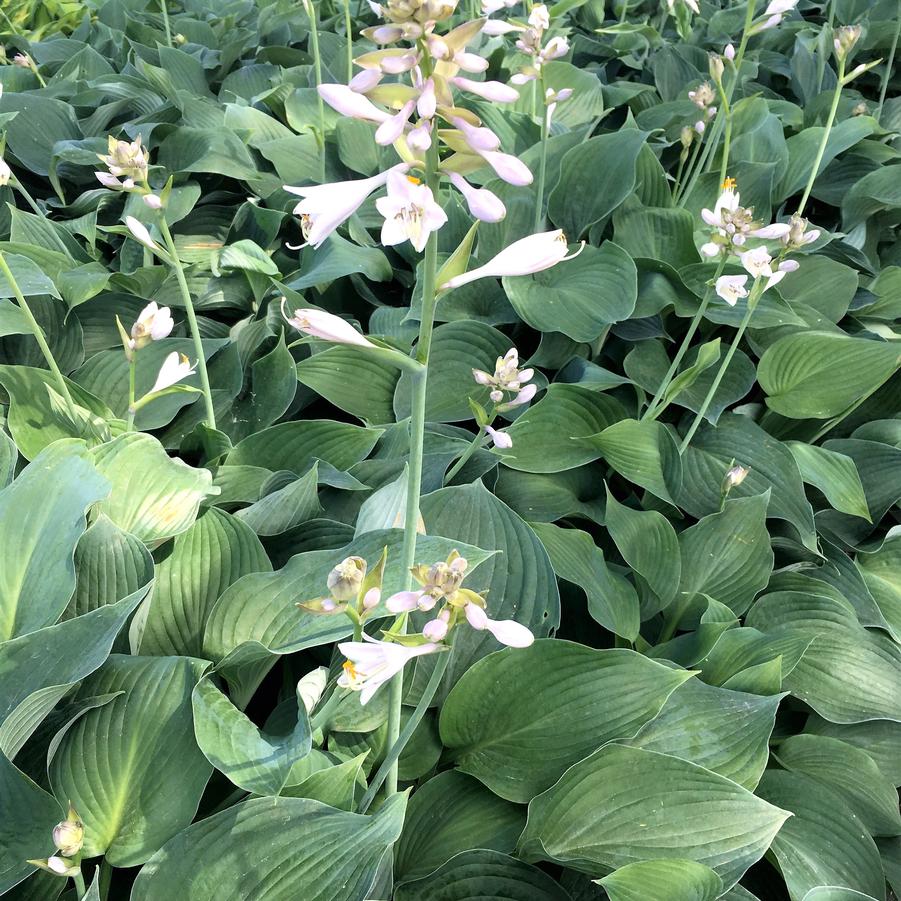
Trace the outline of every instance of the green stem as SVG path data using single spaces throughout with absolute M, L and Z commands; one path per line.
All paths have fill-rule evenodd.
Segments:
M 410 429 L 410 446 L 402 555 L 402 567 L 406 575 L 405 588 L 409 590 L 413 583 L 411 569 L 415 562 L 416 542 L 422 477 L 428 367 L 437 301 L 436 281 L 437 269 L 437 231 L 432 231 L 427 241 L 422 264 L 422 311 L 418 341 L 416 347 L 416 358 L 423 368 L 411 373 L 412 389 L 412 403 Z M 403 673 L 399 672 L 389 683 L 389 706 L 387 726 L 388 747 L 396 743 L 400 734 L 400 723 L 403 688 Z M 426 156 L 425 182 L 436 197 L 440 180 L 437 142 L 433 142 Z M 396 758 L 386 771 L 386 792 L 391 794 L 397 791 L 398 772 Z M 405 618 L 398 620 L 398 631 L 401 635 L 405 630 Z M 422 72 L 427 79 L 431 73 L 425 66 Z
M 162 13 L 163 23 L 167 46 L 172 47 L 173 45 L 171 30 L 167 6 L 169 0 L 160 0 L 160 5 Z
M 693 318 L 678 350 L 665 376 L 647 409 L 641 419 L 653 418 L 654 413 L 676 373 L 681 362 L 687 351 L 705 313 L 712 295 L 712 286 L 708 284 L 700 305 Z M 713 279 L 714 283 L 721 276 L 726 264 L 726 257 L 722 255 Z
M 741 322 L 739 328 L 701 405 L 689 430 L 680 444 L 679 451 L 680 456 L 684 453 L 703 419 L 718 389 L 742 338 L 748 326 L 762 291 L 763 285 L 761 278 L 757 278 L 748 297 L 746 313 Z
M 705 148 L 705 151 L 680 198 L 678 205 L 683 206 L 682 201 L 689 197 L 697 180 L 703 173 L 716 151 L 720 136 L 725 127 L 726 121 L 725 110 L 721 104 L 710 130 L 710 137 Z M 730 81 L 729 87 L 726 92 L 727 106 L 731 102 L 740 77 L 740 73 L 750 36 L 750 31 L 753 21 L 756 8 L 756 0 L 749 0 L 745 20 L 738 50 L 734 60 L 734 76 Z
M 87 891 L 84 879 L 80 869 L 72 876 L 72 878 L 75 884 L 77 898 L 82 899 Z
M 723 152 L 721 163 L 719 181 L 721 185 L 725 182 L 728 172 L 728 165 L 731 146 L 731 142 L 733 122 L 731 112 L 730 102 L 724 90 L 721 82 L 718 82 L 718 89 L 722 110 L 725 118 Z
M 821 46 L 818 48 L 817 61 L 817 93 L 821 93 L 824 76 L 826 61 L 828 54 L 828 50 Z M 827 30 L 831 45 L 831 38 L 833 26 L 835 9 L 835 0 L 829 1 L 829 12 L 827 24 L 823 27 Z
M 679 622 L 687 610 L 689 601 L 689 596 L 684 596 L 681 601 L 674 601 L 667 609 L 664 614 L 664 624 L 657 642 L 657 646 L 664 644 L 672 638 L 675 632 Z
M 347 45 L 346 50 L 347 82 L 350 82 L 354 76 L 353 58 L 352 19 L 351 14 L 350 0 L 344 0 L 344 19 Z
M 189 289 L 182 265 L 173 239 L 164 215 L 160 215 L 159 226 L 175 272 L 185 307 L 194 348 L 197 359 L 197 365 L 205 401 L 207 425 L 211 430 L 216 428 L 215 416 L 209 379 L 202 341 Z
M 25 315 L 40 349 L 49 368 L 56 380 L 59 392 L 65 399 L 73 422 L 77 421 L 74 402 L 65 379 L 55 360 L 41 327 L 34 316 L 2 252 L 0 252 L 0 271 L 10 286 L 20 308 Z
M 330 725 L 331 717 L 338 705 L 350 692 L 345 689 L 340 689 L 336 686 L 326 702 L 313 715 L 310 719 L 311 731 L 314 733 L 320 729 L 327 731 Z
M 677 168 L 674 182 L 671 193 L 671 196 L 673 200 L 678 196 L 681 182 L 689 152 L 688 150 L 683 150 L 680 154 L 679 159 L 679 163 Z
M 134 421 L 137 409 L 135 405 L 136 401 L 135 379 L 136 373 L 136 357 L 137 351 L 133 350 L 129 365 L 129 404 L 127 416 L 127 431 L 133 431 L 134 427 Z
M 465 464 L 482 445 L 485 437 L 480 432 L 475 435 L 472 441 L 445 476 L 444 485 L 449 484 Z
M 901 32 L 901 0 L 899 0 L 899 7 L 896 14 L 896 26 L 886 65 L 882 75 L 878 107 L 876 117 L 880 122 L 889 81 L 893 73 L 894 62 Z
M 398 760 L 404 748 L 412 736 L 432 702 L 447 667 L 451 653 L 450 649 L 439 653 L 428 683 L 417 705 L 411 714 L 403 730 L 396 739 L 388 745 L 390 749 L 371 782 L 359 805 L 359 813 L 366 813 L 383 782 L 389 783 L 391 772 L 396 773 Z
M 313 57 L 317 99 L 319 125 L 320 171 L 320 183 L 324 184 L 326 180 L 325 135 L 325 113 L 324 102 L 319 90 L 322 83 L 322 68 L 318 32 L 318 16 L 314 0 L 308 0 L 307 10 L 310 21 L 310 47 Z
M 834 122 L 840 100 L 843 80 L 845 72 L 845 59 L 840 59 L 838 63 L 838 75 L 831 106 L 824 129 L 823 134 L 812 168 L 808 181 L 797 211 L 798 216 L 801 216 L 808 200 L 819 171 L 819 168 L 823 158 L 832 126 Z
M 38 205 L 34 199 L 21 183 L 18 178 L 13 178 L 10 182 L 14 189 L 18 191 L 35 213 L 43 217 L 46 216 L 44 212 Z
M 683 199 L 688 196 L 689 191 L 693 186 L 696 179 L 697 168 L 700 166 L 699 157 L 704 146 L 704 134 L 699 134 L 694 146 L 691 151 L 685 171 L 687 177 L 684 183 L 681 191 L 675 199 L 676 203 L 681 206 Z
M 534 225 L 533 232 L 540 232 L 544 223 L 544 192 L 546 180 L 547 162 L 549 135 L 549 122 L 548 107 L 546 103 L 541 126 L 541 145 L 539 169 L 536 190 Z M 543 70 L 540 77 L 541 95 L 545 97 L 545 82 Z

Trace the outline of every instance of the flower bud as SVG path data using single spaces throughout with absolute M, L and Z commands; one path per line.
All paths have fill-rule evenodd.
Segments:
M 750 472 L 750 469 L 739 464 L 734 464 L 725 474 L 721 487 L 721 495 L 724 499 L 735 488 L 741 485 Z
M 736 53 L 734 45 L 729 43 L 724 50 L 724 55 L 730 62 L 734 61 Z
M 162 209 L 162 200 L 158 195 L 152 193 L 148 194 L 142 195 L 142 200 L 149 208 L 157 210 Z
M 720 83 L 724 72 L 724 64 L 722 59 L 723 58 L 716 54 L 711 54 L 709 57 L 709 73 L 711 78 L 718 84 Z
M 327 587 L 333 598 L 337 601 L 348 601 L 357 596 L 365 576 L 367 565 L 363 558 L 356 556 L 351 556 L 344 560 L 331 570 L 327 579 Z
M 188 42 L 186 36 L 180 33 L 176 33 L 173 37 L 174 43 L 179 46 L 182 46 Z
M 84 826 L 73 806 L 70 802 L 66 819 L 55 826 L 52 834 L 54 845 L 64 857 L 73 857 L 81 850 L 84 839 Z
M 12 172 L 8 164 L 0 156 L 0 186 L 6 186 L 12 176 Z

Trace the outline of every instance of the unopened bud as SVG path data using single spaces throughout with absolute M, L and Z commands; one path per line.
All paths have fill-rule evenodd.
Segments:
M 162 209 L 162 200 L 158 195 L 151 193 L 143 195 L 142 196 L 143 201 L 149 208 L 157 210 Z
M 741 485 L 750 472 L 750 469 L 741 465 L 733 465 L 727 472 L 723 480 L 722 489 L 724 494 L 728 494 L 733 489 Z
M 70 803 L 66 819 L 55 826 L 52 834 L 54 845 L 64 857 L 73 857 L 81 850 L 84 839 L 84 826 L 73 806 Z
M 729 43 L 724 50 L 724 55 L 730 62 L 734 61 L 736 53 L 734 45 Z
M 680 141 L 683 149 L 687 150 L 692 145 L 694 138 L 694 131 L 689 125 L 682 128 L 680 135 Z
M 371 610 L 375 608 L 379 605 L 381 598 L 381 589 L 377 587 L 373 587 L 366 592 L 363 598 L 362 605 L 365 610 Z
M 353 556 L 345 559 L 331 570 L 327 579 L 327 586 L 333 598 L 338 601 L 347 601 L 358 596 L 366 571 L 367 565 L 363 557 Z
M 180 33 L 176 33 L 173 38 L 174 43 L 180 46 L 186 44 L 187 40 L 186 36 Z

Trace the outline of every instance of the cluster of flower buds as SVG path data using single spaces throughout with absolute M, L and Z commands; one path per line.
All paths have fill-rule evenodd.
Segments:
M 95 171 L 96 178 L 105 187 L 113 190 L 139 194 L 147 206 L 153 209 L 160 209 L 163 205 L 161 197 L 153 193 L 148 183 L 149 167 L 149 157 L 146 149 L 142 146 L 140 134 L 134 142 L 120 141 L 111 136 L 108 137 L 108 154 L 97 154 L 98 158 L 106 165 L 108 171 Z
M 710 242 L 706 243 L 701 247 L 701 251 L 705 256 L 712 257 L 731 252 L 743 247 L 749 237 L 765 238 L 769 236 L 761 231 L 761 223 L 754 220 L 752 207 L 742 207 L 734 179 L 727 178 L 722 186 L 722 191 L 712 210 L 705 208 L 701 210 L 701 216 L 705 223 L 713 228 Z
M 688 98 L 700 110 L 700 118 L 694 123 L 694 130 L 699 134 L 703 134 L 709 121 L 716 115 L 717 108 L 714 104 L 716 93 L 712 85 L 705 81 L 694 90 L 688 92 Z
M 462 586 L 468 566 L 467 561 L 453 550 L 446 560 L 429 565 L 417 565 L 410 570 L 422 589 L 395 593 L 384 603 L 389 612 L 399 616 L 414 611 L 433 611 L 440 604 L 440 610 L 425 625 L 421 633 L 403 634 L 390 630 L 383 633 L 385 639 L 375 639 L 363 632 L 361 641 L 340 642 L 338 648 L 345 658 L 337 685 L 360 693 L 361 705 L 367 704 L 379 687 L 389 681 L 415 657 L 448 650 L 446 641 L 454 628 L 465 620 L 473 629 L 490 632 L 501 643 L 514 647 L 527 647 L 535 639 L 527 628 L 512 620 L 496 621 L 487 617 L 485 596 Z M 386 549 L 376 570 L 367 574 L 367 565 L 360 557 L 350 557 L 338 564 L 328 576 L 329 596 L 297 605 L 304 609 L 319 613 L 347 613 L 357 626 L 375 611 L 381 600 L 381 585 L 386 557 Z
M 387 599 L 386 606 L 390 612 L 397 614 L 418 610 L 431 612 L 440 604 L 440 608 L 434 617 L 426 623 L 421 634 L 422 640 L 433 642 L 444 641 L 454 627 L 465 619 L 472 628 L 481 631 L 487 630 L 501 643 L 514 647 L 527 647 L 534 639 L 532 633 L 524 626 L 512 620 L 496 621 L 487 617 L 485 596 L 462 586 L 468 567 L 467 561 L 453 550 L 446 560 L 429 565 L 418 565 L 412 568 L 413 577 L 422 587 L 417 590 L 398 592 Z M 416 640 L 416 635 L 407 638 Z
M 80 872 L 80 855 L 84 840 L 84 825 L 70 802 L 66 819 L 56 825 L 52 832 L 53 841 L 58 853 L 44 859 L 34 859 L 27 862 L 55 875 L 66 877 L 74 876 Z
M 536 385 L 527 385 L 534 375 L 534 369 L 520 369 L 518 352 L 516 348 L 512 348 L 502 357 L 497 357 L 494 374 L 477 369 L 472 370 L 475 381 L 479 384 L 492 388 L 489 396 L 499 412 L 507 411 L 530 401 L 537 391 Z M 511 399 L 505 402 L 505 392 L 514 395 Z
M 836 58 L 841 61 L 846 60 L 853 50 L 861 36 L 861 27 L 859 26 L 844 26 L 840 27 L 835 30 L 833 44 Z
M 550 27 L 550 14 L 545 4 L 537 4 L 532 7 L 526 24 L 520 24 L 512 21 L 490 20 L 485 24 L 483 31 L 487 35 L 517 34 L 516 48 L 529 58 L 529 62 L 516 74 L 511 77 L 511 83 L 519 85 L 523 85 L 540 77 L 542 67 L 547 62 L 561 58 L 569 52 L 569 43 L 566 37 L 558 35 L 545 41 L 546 33 Z M 564 97 L 557 97 L 558 102 L 568 98 L 572 92 Z
M 329 572 L 326 582 L 328 595 L 296 604 L 298 608 L 312 613 L 333 615 L 342 614 L 346 616 L 357 626 L 366 621 L 379 605 L 381 598 L 381 588 L 387 556 L 387 548 L 385 548 L 375 567 L 370 569 L 366 560 L 358 556 L 348 557 L 341 561 Z

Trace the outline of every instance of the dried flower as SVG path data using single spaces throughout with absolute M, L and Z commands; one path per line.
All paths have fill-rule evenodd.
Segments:
M 861 35 L 861 27 L 857 25 L 855 26 L 844 26 L 840 27 L 835 30 L 833 44 L 836 57 L 839 61 L 847 59 L 850 54 L 856 45 Z
M 98 158 L 107 165 L 110 174 L 118 178 L 131 179 L 136 182 L 146 183 L 148 171 L 148 158 L 141 144 L 140 134 L 134 142 L 118 141 L 110 135 L 108 139 L 108 151 L 106 155 L 98 154 Z

